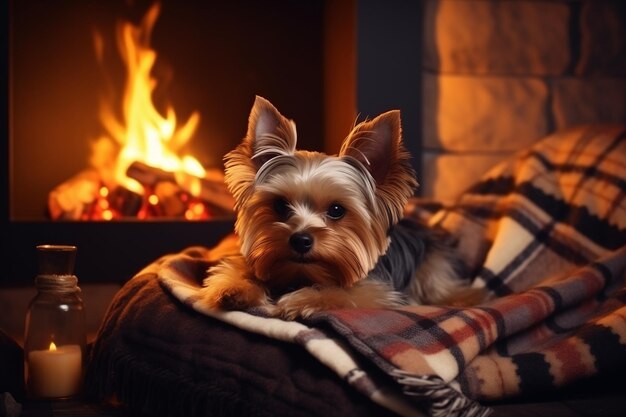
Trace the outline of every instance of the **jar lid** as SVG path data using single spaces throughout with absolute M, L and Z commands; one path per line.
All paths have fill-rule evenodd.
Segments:
M 76 246 L 66 245 L 46 245 L 37 245 L 39 274 L 44 275 L 72 275 L 74 271 L 75 261 L 77 248 Z

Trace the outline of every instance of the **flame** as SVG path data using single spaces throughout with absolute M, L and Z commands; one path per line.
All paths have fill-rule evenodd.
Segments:
M 56 351 L 57 349 L 57 347 L 54 342 L 51 342 L 49 347 L 49 351 Z
M 157 56 L 156 51 L 150 47 L 151 33 L 160 11 L 160 4 L 155 2 L 138 25 L 127 22 L 121 22 L 117 34 L 118 48 L 126 68 L 127 74 L 122 106 L 123 122 L 119 121 L 110 107 L 102 106 L 100 113 L 100 119 L 108 134 L 95 143 L 91 163 L 102 172 L 105 168 L 111 172 L 102 173 L 103 178 L 107 178 L 115 185 L 120 185 L 138 194 L 145 194 L 145 190 L 140 183 L 126 175 L 128 167 L 134 162 L 142 162 L 150 166 L 171 172 L 183 172 L 196 177 L 204 177 L 205 171 L 201 164 L 191 156 L 178 157 L 178 152 L 193 135 L 200 121 L 199 112 L 194 112 L 182 126 L 177 127 L 177 119 L 174 109 L 170 106 L 166 107 L 165 116 L 161 115 L 152 102 L 152 94 L 158 83 L 150 74 Z M 102 50 L 101 39 L 96 38 L 96 50 Z M 111 138 L 115 141 L 117 146 L 111 149 Z

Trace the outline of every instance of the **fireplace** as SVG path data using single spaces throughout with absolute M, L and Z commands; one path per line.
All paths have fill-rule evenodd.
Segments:
M 115 215 L 93 217 L 93 209 L 80 208 L 80 215 L 70 215 L 73 209 L 61 209 L 53 192 L 67 184 L 94 185 L 84 180 L 95 172 L 90 160 L 103 157 L 93 154 L 100 137 L 112 133 L 103 123 L 103 108 L 111 113 L 116 122 L 132 124 L 125 113 L 128 72 L 116 43 L 116 31 L 124 20 L 138 29 L 150 13 L 154 16 L 149 44 L 157 56 L 151 69 L 153 113 L 169 117 L 170 110 L 183 130 L 185 121 L 200 117 L 192 137 L 181 146 L 181 152 L 193 156 L 199 166 L 221 173 L 222 156 L 239 143 L 246 130 L 247 116 L 256 93 L 270 98 L 298 121 L 302 145 L 314 149 L 323 150 L 323 1 L 292 2 L 279 0 L 261 3 L 252 1 L 237 2 L 13 1 L 10 5 L 10 39 L 8 54 L 10 103 L 9 128 L 3 132 L 3 146 L 8 167 L 7 206 L 3 208 L 9 233 L 3 237 L 3 263 L 7 266 L 1 279 L 3 283 L 31 282 L 34 276 L 34 246 L 41 243 L 64 243 L 78 245 L 77 273 L 83 282 L 125 280 L 152 260 L 191 245 L 211 246 L 232 229 L 233 215 L 226 205 L 200 207 L 204 211 L 191 222 L 180 212 L 141 216 L 141 203 L 125 198 L 114 210 Z M 119 187 L 132 196 L 138 195 L 126 188 Z M 145 39 L 150 33 L 139 33 Z M 188 191 L 182 197 L 193 197 Z
M 153 94 L 156 108 L 164 115 L 166 106 L 171 104 L 182 122 L 198 111 L 202 120 L 186 148 L 205 168 L 221 170 L 222 155 L 235 146 L 245 134 L 248 113 L 256 94 L 264 95 L 298 123 L 299 147 L 335 153 L 354 122 L 392 108 L 415 108 L 419 100 L 419 80 L 413 76 L 419 63 L 418 40 L 408 36 L 404 42 L 385 42 L 392 29 L 417 32 L 421 6 L 397 3 L 394 7 L 371 3 L 357 8 L 357 1 L 290 0 L 215 2 L 161 0 L 160 13 L 152 34 L 152 46 L 158 54 L 152 73 L 159 84 Z M 42 242 L 78 245 L 77 272 L 83 282 L 124 281 L 156 257 L 193 245 L 211 246 L 233 229 L 233 213 L 219 211 L 208 219 L 189 221 L 178 218 L 151 218 L 144 220 L 127 217 L 105 220 L 51 219 L 48 204 L 49 192 L 88 168 L 90 145 L 104 130 L 99 116 L 103 96 L 120 99 L 125 72 L 115 51 L 114 29 L 121 19 L 139 23 L 155 2 L 146 0 L 130 3 L 121 0 L 109 2 L 65 0 L 53 3 L 40 0 L 10 1 L 8 19 L 9 34 L 3 59 L 8 60 L 7 87 L 9 95 L 7 128 L 2 131 L 2 156 L 8 179 L 2 184 L 4 225 L 2 257 L 5 269 L 0 282 L 8 286 L 30 283 L 35 274 L 34 247 Z M 408 146 L 419 153 L 419 118 L 407 111 L 403 129 L 414 137 Z M 404 22 L 377 22 L 381 10 L 389 15 L 404 7 Z M 382 68 L 374 63 L 401 53 L 404 62 Z M 369 53 L 361 46 L 373 40 L 384 42 L 376 53 Z M 372 22 L 357 30 L 356 20 Z
M 287 0 L 218 2 L 161 0 L 162 10 L 153 31 L 153 45 L 159 56 L 154 71 L 160 86 L 153 96 L 160 111 L 170 102 L 183 122 L 197 109 L 202 121 L 186 149 L 206 167 L 220 169 L 222 155 L 237 144 L 245 132 L 248 113 L 256 94 L 265 96 L 297 122 L 299 146 L 334 153 L 354 122 L 396 108 L 402 111 L 403 137 L 411 153 L 421 186 L 418 193 L 449 202 L 489 167 L 550 133 L 578 123 L 626 122 L 626 13 L 621 1 L 579 1 L 557 2 L 478 0 L 377 1 L 373 0 Z M 122 68 L 118 61 L 105 74 L 94 51 L 93 31 L 101 31 L 105 45 L 112 45 L 115 25 L 120 18 L 138 22 L 154 2 L 142 0 L 136 2 L 84 0 L 12 0 L 7 14 L 2 15 L 11 36 L 2 37 L 3 83 L 5 123 L 2 127 L 0 157 L 6 176 L 1 185 L 1 219 L 9 234 L 1 232 L 3 272 L 0 283 L 8 285 L 30 283 L 34 274 L 34 246 L 41 243 L 75 244 L 79 247 L 77 269 L 82 281 L 125 280 L 156 257 L 195 244 L 210 246 L 232 229 L 232 215 L 192 222 L 175 219 L 96 221 L 52 221 L 45 216 L 48 191 L 87 167 L 90 140 L 103 132 L 98 116 L 101 94 L 121 91 Z

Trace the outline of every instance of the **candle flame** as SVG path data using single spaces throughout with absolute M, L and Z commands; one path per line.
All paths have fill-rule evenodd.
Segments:
M 57 347 L 54 342 L 51 342 L 49 347 L 49 351 L 56 351 L 57 349 Z

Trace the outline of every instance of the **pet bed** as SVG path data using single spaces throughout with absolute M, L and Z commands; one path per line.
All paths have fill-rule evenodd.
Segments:
M 120 290 L 110 306 L 93 347 L 86 375 L 86 392 L 100 401 L 114 396 L 137 413 L 164 416 L 327 416 L 379 416 L 390 415 L 477 416 L 490 414 L 486 402 L 553 390 L 594 375 L 607 376 L 626 371 L 626 129 L 622 126 L 586 126 L 553 134 L 491 170 L 450 208 L 415 199 L 407 209 L 409 214 L 451 231 L 476 284 L 487 286 L 493 298 L 477 307 L 459 309 L 437 306 L 409 306 L 395 309 L 341 310 L 318 313 L 309 320 L 289 322 L 263 316 L 260 310 L 224 312 L 204 309 L 196 297 L 210 257 L 209 249 L 196 247 L 161 258 L 141 271 Z

